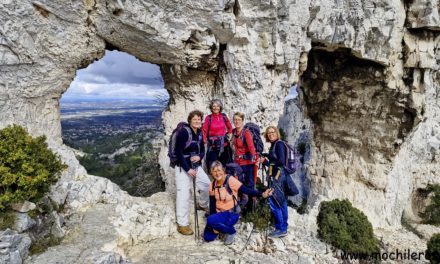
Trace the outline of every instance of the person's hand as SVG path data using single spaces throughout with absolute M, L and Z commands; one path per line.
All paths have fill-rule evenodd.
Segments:
M 263 163 L 265 159 L 261 157 L 262 158 L 258 158 L 260 159 L 255 163 L 256 166 L 260 166 L 258 165 Z
M 232 134 L 228 134 L 228 138 L 230 142 L 231 140 L 233 135 Z
M 194 156 L 190 158 L 191 162 L 195 163 L 199 161 L 200 161 L 200 157 L 198 156 Z
M 195 171 L 196 170 L 190 169 L 187 173 L 193 177 L 193 178 L 197 178 L 196 177 L 197 172 Z
M 268 189 L 262 194 L 263 198 L 268 198 L 266 197 L 272 196 L 274 190 L 275 189 L 271 188 L 269 189 Z

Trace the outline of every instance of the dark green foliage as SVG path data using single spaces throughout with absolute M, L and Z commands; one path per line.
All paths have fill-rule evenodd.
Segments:
M 273 225 L 274 221 L 273 215 L 270 209 L 267 199 L 260 197 L 257 200 L 255 208 L 255 212 L 251 212 L 241 218 L 241 221 L 246 222 L 251 222 L 256 225 L 256 229 L 260 230 L 262 233 L 268 225 Z M 260 178 L 257 178 L 257 185 L 256 183 L 257 190 L 264 192 L 267 188 L 267 186 L 264 186 Z
M 155 153 L 151 153 L 147 156 L 146 156 L 144 161 L 138 169 L 138 172 L 143 174 L 143 177 L 139 180 L 134 181 L 131 187 L 124 188 L 130 195 L 142 197 L 148 197 L 155 193 L 165 191 L 165 183 L 162 178 L 160 174 L 160 166 L 158 161 L 158 157 Z
M 300 214 L 304 214 L 306 210 L 307 204 L 307 199 L 303 198 L 302 201 L 301 205 L 297 208 L 297 212 Z
M 49 235 L 48 235 L 43 238 L 37 239 L 32 241 L 32 243 L 29 249 L 29 255 L 39 254 L 45 252 L 50 247 L 56 246 L 60 244 L 62 238 L 58 238 L 51 234 Z
M 436 233 L 438 234 L 434 234 L 428 242 L 427 245 L 427 249 L 425 253 L 426 257 L 425 258 L 429 260 L 431 264 L 440 264 L 440 233 Z
M 76 145 L 73 143 L 66 141 L 62 142 L 72 148 L 79 149 L 88 154 L 98 155 L 104 153 L 110 154 L 122 147 L 130 145 L 126 142 L 131 143 L 135 142 L 141 145 L 145 144 L 149 144 L 149 148 L 151 145 L 149 143 L 154 136 L 154 133 L 158 133 L 158 130 L 147 129 L 145 130 L 141 130 L 137 132 L 124 133 L 111 137 L 108 136 L 104 138 L 91 138 L 90 141 L 95 141 L 88 145 L 84 146 Z M 149 136 L 146 135 L 149 134 Z
M 433 225 L 438 226 L 440 225 L 440 186 L 438 185 L 433 185 L 428 188 L 428 190 L 429 194 L 433 194 L 431 197 L 431 204 L 426 207 L 424 211 L 419 213 L 419 216 L 423 219 L 422 223 L 425 224 L 429 224 Z
M 97 140 L 93 143 L 85 147 L 79 146 L 73 146 L 73 148 L 80 149 L 88 154 L 78 158 L 80 164 L 84 166 L 89 174 L 104 177 L 119 185 L 132 195 L 141 196 L 145 195 L 150 196 L 150 191 L 144 192 L 138 190 L 146 188 L 145 181 L 150 183 L 153 178 L 153 182 L 157 183 L 157 189 L 164 190 L 162 179 L 160 177 L 160 171 L 158 162 L 154 165 L 148 166 L 144 166 L 145 163 L 149 163 L 148 159 L 152 156 L 157 156 L 154 152 L 151 142 L 159 131 L 147 129 L 149 130 L 142 130 L 136 133 L 126 133 L 102 140 Z M 131 144 L 136 143 L 135 149 L 115 156 L 113 161 L 106 157 L 97 157 L 103 153 L 110 154 L 116 150 Z M 123 187 L 128 180 L 132 180 L 137 176 L 147 174 L 149 175 L 143 179 L 136 178 L 130 187 Z M 159 176 L 160 182 L 158 180 Z
M 0 230 L 5 230 L 9 228 L 11 229 L 13 226 L 16 219 L 16 217 L 13 210 L 9 208 L 3 209 L 5 210 L 0 211 Z
M 404 214 L 402 214 L 401 221 L 401 225 L 409 231 L 415 234 L 420 238 L 422 239 L 424 238 L 423 234 L 418 231 L 417 229 L 412 226 L 408 219 L 404 217 Z
M 319 226 L 318 234 L 321 239 L 337 248 L 346 252 L 361 253 L 371 253 L 380 252 L 378 245 L 378 240 L 374 237 L 373 228 L 366 215 L 356 208 L 347 200 L 340 201 L 337 199 L 329 202 L 322 202 L 320 206 L 320 211 L 317 218 L 318 228 Z
M 28 132 L 20 126 L 15 125 L 0 130 L 0 209 L 2 209 L 8 204 L 22 202 L 26 200 L 36 202 L 47 194 L 50 190 L 50 186 L 57 182 L 62 170 L 66 170 L 68 166 L 62 163 L 59 156 L 55 155 L 48 147 L 45 136 L 34 138 L 28 134 Z
M 282 141 L 286 141 L 286 135 L 285 131 L 281 128 L 279 128 L 280 136 Z
M 306 210 L 307 203 L 307 199 L 303 198 L 302 201 L 301 205 L 299 206 L 298 206 L 291 201 L 292 200 L 287 200 L 287 204 L 288 206 L 293 208 L 300 214 L 304 214 Z
M 300 142 L 296 145 L 298 146 L 296 147 L 299 154 L 304 155 L 306 151 L 306 143 L 304 142 Z

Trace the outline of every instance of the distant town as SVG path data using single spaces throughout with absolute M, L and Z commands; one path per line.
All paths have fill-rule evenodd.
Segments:
M 146 129 L 163 130 L 161 122 L 162 107 L 149 100 L 119 100 L 97 101 L 79 101 L 72 100 L 70 101 L 62 101 L 60 105 L 62 132 L 62 136 L 64 140 L 78 145 L 87 145 L 93 143 L 95 140 L 114 136 L 125 133 L 135 132 Z
M 63 143 L 71 147 L 81 165 L 83 165 L 89 174 L 108 178 L 132 195 L 141 196 L 148 196 L 156 192 L 164 190 L 164 184 L 160 175 L 157 154 L 163 142 L 163 130 L 161 119 L 163 108 L 151 101 L 145 100 L 103 100 L 99 101 L 83 100 L 72 101 L 60 100 L 60 106 Z M 150 182 L 152 187 L 145 188 L 145 184 Z

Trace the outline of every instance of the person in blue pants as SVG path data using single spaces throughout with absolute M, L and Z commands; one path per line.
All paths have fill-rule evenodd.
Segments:
M 259 160 L 266 166 L 269 166 L 269 180 L 279 183 L 285 183 L 286 177 L 290 177 L 284 169 L 286 148 L 283 142 L 279 140 L 280 134 L 277 128 L 273 126 L 269 126 L 266 131 L 265 135 L 266 141 L 272 143 L 268 154 L 262 154 L 266 157 Z M 287 235 L 288 219 L 287 198 L 285 195 L 286 191 L 282 192 L 276 188 L 272 197 L 270 197 L 269 204 L 274 217 L 274 225 L 276 229 L 275 231 L 270 233 L 269 236 L 274 237 L 282 237 Z M 282 186 L 285 184 L 278 184 Z
M 210 215 L 207 219 L 207 224 L 204 233 L 204 239 L 208 242 L 215 240 L 215 239 L 219 233 L 225 233 L 226 235 L 225 245 L 233 244 L 236 231 L 234 227 L 239 218 L 240 208 L 237 199 L 239 191 L 249 195 L 266 198 L 272 195 L 273 189 L 268 189 L 264 192 L 257 191 L 246 187 L 234 177 L 225 174 L 225 169 L 220 161 L 214 161 L 211 166 L 210 170 L 215 180 L 210 185 L 209 191 L 210 211 Z

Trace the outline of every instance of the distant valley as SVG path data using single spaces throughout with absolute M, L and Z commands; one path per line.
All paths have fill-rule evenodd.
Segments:
M 142 196 L 148 196 L 162 189 L 163 183 L 159 174 L 159 166 L 157 162 L 157 151 L 163 137 L 163 130 L 161 122 L 162 107 L 155 105 L 151 101 L 141 100 L 119 100 L 97 101 L 85 101 L 77 100 L 73 101 L 60 102 L 62 133 L 64 144 L 74 149 L 78 159 L 85 168 L 89 174 L 108 178 L 119 185 L 133 195 Z

